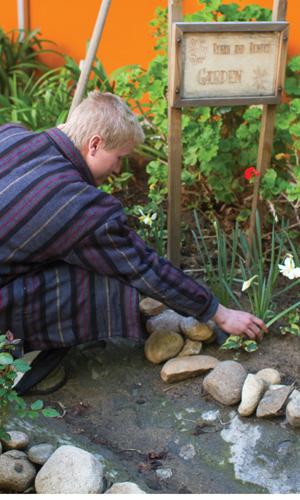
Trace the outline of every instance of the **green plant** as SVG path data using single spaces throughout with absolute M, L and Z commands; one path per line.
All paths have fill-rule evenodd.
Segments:
M 256 232 L 251 247 L 245 235 L 240 232 L 240 242 L 243 256 L 240 260 L 240 268 L 244 284 L 242 288 L 247 294 L 252 313 L 259 317 L 265 322 L 268 327 L 276 321 L 287 314 L 290 310 L 298 306 L 298 302 L 292 306 L 276 314 L 274 310 L 276 299 L 285 294 L 289 290 L 300 283 L 300 279 L 295 280 L 293 283 L 276 291 L 277 283 L 280 272 L 280 263 L 286 248 L 287 238 L 283 221 L 281 229 L 275 230 L 275 222 L 273 224 L 270 243 L 270 251 L 266 252 L 263 247 L 263 240 L 259 215 L 257 212 L 256 221 Z
M 164 211 L 161 206 L 156 206 L 152 203 L 145 206 L 136 205 L 131 209 L 127 211 L 139 220 L 137 231 L 141 238 L 150 246 L 154 247 L 160 256 L 164 257 L 166 252 L 166 242 L 167 238 L 166 229 L 166 219 Z
M 209 237 L 211 245 L 207 245 L 206 238 L 201 228 L 199 218 L 196 211 L 194 211 L 195 222 L 197 231 L 192 231 L 193 236 L 198 253 L 198 257 L 202 265 L 205 280 L 209 285 L 216 296 L 223 305 L 227 306 L 232 300 L 238 308 L 241 308 L 240 304 L 232 290 L 236 274 L 236 268 L 238 261 L 238 225 L 233 229 L 230 238 L 227 238 L 225 233 L 220 227 L 219 223 L 216 221 L 213 222 L 214 234 L 213 239 Z
M 14 359 L 12 353 L 17 345 L 21 341 L 18 339 L 14 339 L 11 332 L 8 332 L 4 335 L 0 335 L 0 439 L 10 439 L 5 429 L 8 422 L 11 408 L 15 413 L 21 417 L 35 418 L 41 414 L 47 417 L 55 417 L 60 415 L 54 408 L 44 408 L 44 404 L 42 400 L 38 400 L 33 403 L 29 407 L 22 397 L 18 396 L 13 387 L 18 372 L 24 373 L 31 369 L 28 363 L 21 359 Z
M 248 107 L 240 106 L 185 108 L 182 115 L 183 145 L 182 192 L 196 193 L 191 202 L 186 198 L 188 204 L 197 209 L 200 203 L 205 205 L 207 211 L 216 212 L 222 203 L 233 205 L 241 212 L 240 220 L 245 220 L 247 209 L 244 200 L 251 200 L 252 190 L 243 177 L 244 169 L 256 163 L 262 112 L 262 106 L 255 105 Z M 115 82 L 117 92 L 126 99 L 140 115 L 146 134 L 145 144 L 140 148 L 140 152 L 148 157 L 149 161 L 147 168 L 150 201 L 161 204 L 167 197 L 167 90 L 168 81 L 167 72 L 167 9 L 157 8 L 156 17 L 151 24 L 154 30 L 156 56 L 146 70 L 137 65 L 121 68 L 110 76 Z M 287 69 L 287 92 L 289 96 L 278 108 L 276 131 L 272 164 L 262 180 L 261 194 L 264 199 L 274 203 L 279 197 L 296 212 L 295 198 L 299 199 L 299 181 L 300 177 L 298 152 L 299 114 L 299 77 L 300 57 L 290 60 Z M 234 3 L 223 5 L 221 0 L 205 0 L 198 11 L 185 17 L 185 21 L 271 21 L 271 11 L 256 5 L 250 5 L 244 8 Z M 200 190 L 202 197 L 196 195 Z M 284 210 L 286 205 L 281 204 Z
M 300 337 L 300 314 L 299 309 L 295 311 L 291 311 L 287 316 L 286 321 L 286 325 L 280 327 L 281 334 L 283 335 L 290 334 L 297 337 Z
M 220 347 L 220 349 L 227 350 L 232 350 L 230 349 L 237 350 L 242 349 L 250 353 L 255 351 L 258 349 L 258 345 L 256 341 L 244 339 L 242 336 L 229 336 L 226 340 Z
M 23 30 L 12 30 L 6 34 L 0 27 L 0 94 L 10 98 L 10 80 L 13 75 L 18 76 L 18 83 L 20 87 L 27 83 L 30 79 L 46 69 L 46 65 L 37 60 L 39 55 L 46 52 L 54 52 L 53 50 L 47 49 L 43 49 L 43 44 L 50 40 L 41 39 L 39 35 L 39 30 L 34 30 L 28 33 Z

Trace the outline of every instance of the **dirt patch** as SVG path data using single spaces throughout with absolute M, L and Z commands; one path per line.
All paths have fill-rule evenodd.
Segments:
M 277 453 L 287 441 L 295 452 L 299 441 L 296 430 L 282 427 L 284 417 L 267 420 L 252 418 L 239 420 L 235 407 L 223 407 L 202 391 L 203 376 L 172 384 L 165 384 L 160 377 L 161 366 L 153 365 L 144 358 L 143 347 L 124 340 L 115 340 L 108 343 L 104 349 L 94 344 L 80 346 L 71 350 L 66 360 L 69 374 L 66 385 L 54 393 L 42 399 L 51 406 L 59 404 L 66 412 L 64 418 L 44 421 L 43 433 L 55 429 L 55 436 L 62 434 L 69 436 L 70 441 L 102 455 L 109 463 L 106 469 L 108 480 L 132 480 L 153 493 L 247 493 L 279 492 L 281 487 L 273 483 L 271 468 L 278 467 L 280 471 L 287 467 L 286 457 Z M 220 360 L 235 359 L 242 363 L 250 373 L 266 367 L 277 368 L 282 375 L 284 383 L 300 382 L 299 339 L 289 336 L 282 336 L 275 330 L 265 337 L 257 352 L 251 354 L 220 350 L 217 345 L 207 345 L 202 352 L 215 356 Z M 300 491 L 296 471 L 295 477 L 286 482 L 283 477 L 284 492 Z M 258 467 L 264 479 L 249 477 L 249 483 L 245 471 Z M 245 448 L 238 449 L 239 443 L 232 443 L 236 427 L 243 437 L 241 443 Z M 252 436 L 258 436 L 254 444 Z

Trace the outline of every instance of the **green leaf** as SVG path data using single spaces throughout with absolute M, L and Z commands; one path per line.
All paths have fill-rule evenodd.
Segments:
M 241 346 L 243 341 L 242 337 L 238 336 L 229 336 L 226 340 L 221 346 L 220 349 L 239 349 Z
M 296 72 L 300 71 L 300 56 L 296 56 L 291 59 L 288 64 L 288 68 L 294 72 Z
M 0 353 L 0 365 L 6 366 L 12 364 L 14 360 L 13 356 L 11 354 L 7 353 Z
M 291 133 L 297 136 L 298 137 L 300 137 L 300 123 L 295 123 L 297 124 L 292 125 L 290 129 Z
M 257 350 L 258 348 L 257 342 L 252 340 L 248 340 L 243 342 L 242 347 L 243 347 L 245 351 L 249 352 L 253 352 Z
M 60 416 L 59 412 L 52 408 L 49 407 L 42 410 L 42 414 L 46 417 L 58 417 Z
M 24 373 L 30 370 L 31 368 L 31 366 L 25 361 L 21 359 L 18 359 L 13 362 L 13 366 L 15 367 L 17 371 Z
M 42 400 L 39 400 L 35 401 L 35 402 L 31 404 L 30 408 L 33 410 L 41 410 L 43 408 L 44 404 Z

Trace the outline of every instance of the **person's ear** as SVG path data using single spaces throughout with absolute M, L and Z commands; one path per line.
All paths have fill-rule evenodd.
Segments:
M 99 148 L 103 147 L 103 140 L 99 135 L 95 135 L 90 139 L 88 147 L 89 151 L 89 152 L 91 156 L 95 156 L 96 153 Z

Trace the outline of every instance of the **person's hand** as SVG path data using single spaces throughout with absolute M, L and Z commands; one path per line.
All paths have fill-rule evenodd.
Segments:
M 219 304 L 216 314 L 212 317 L 213 321 L 223 330 L 231 335 L 240 335 L 249 338 L 253 340 L 261 340 L 263 335 L 262 331 L 263 332 L 267 333 L 267 328 L 263 321 L 255 316 L 249 313 L 242 311 L 230 309 L 223 306 Z

